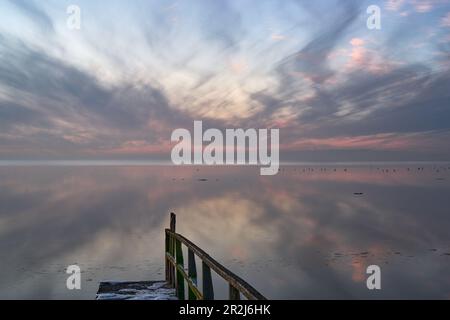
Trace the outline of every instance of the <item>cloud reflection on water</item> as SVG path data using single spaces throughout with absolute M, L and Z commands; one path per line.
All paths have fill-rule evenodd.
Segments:
M 107 279 L 122 280 L 158 279 L 163 277 L 163 230 L 168 223 L 168 212 L 175 211 L 178 217 L 178 231 L 186 236 L 271 298 L 450 298 L 450 282 L 446 273 L 450 264 L 450 243 L 448 211 L 449 203 L 450 171 L 448 167 L 427 165 L 424 170 L 417 170 L 417 166 L 363 167 L 329 166 L 325 167 L 285 166 L 276 177 L 260 177 L 257 168 L 226 168 L 150 166 L 132 167 L 0 167 L 0 257 L 2 273 L 0 277 L 0 298 L 93 298 L 99 281 Z M 83 267 L 83 291 L 74 293 L 65 290 L 65 265 L 77 263 Z M 383 274 L 383 291 L 371 292 L 365 288 L 365 268 L 370 264 L 380 264 Z

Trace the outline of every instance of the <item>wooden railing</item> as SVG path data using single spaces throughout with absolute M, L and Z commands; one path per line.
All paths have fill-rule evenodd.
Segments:
M 227 282 L 229 286 L 229 300 L 240 300 L 241 294 L 249 300 L 266 300 L 266 298 L 246 282 L 213 259 L 205 252 L 183 236 L 175 232 L 176 224 L 176 215 L 171 212 L 170 219 L 170 229 L 166 229 L 165 248 L 166 274 L 166 279 L 167 283 L 176 289 L 177 297 L 181 300 L 185 300 L 185 281 L 188 285 L 188 300 L 214 300 L 214 292 L 211 271 L 212 269 Z M 197 281 L 197 272 L 195 256 L 199 257 L 202 262 L 202 293 L 199 289 Z M 182 248 L 182 243 L 186 246 L 188 251 L 187 257 L 188 259 L 187 270 L 185 269 Z

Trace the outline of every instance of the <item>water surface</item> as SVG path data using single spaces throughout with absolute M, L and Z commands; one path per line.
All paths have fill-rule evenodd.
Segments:
M 220 262 L 245 279 L 270 299 L 309 299 L 450 298 L 450 164 L 439 164 L 305 165 L 284 166 L 276 177 L 262 177 L 257 167 L 178 167 L 135 164 L 128 166 L 111 163 L 107 165 L 27 165 L 23 163 L 12 166 L 10 162 L 0 167 L 0 298 L 53 299 L 93 299 L 100 280 L 158 280 L 164 278 L 164 229 L 168 224 L 168 212 L 177 212 L 177 230 L 207 251 Z M 68 291 L 65 285 L 65 267 L 77 263 L 82 269 L 82 291 Z M 382 268 L 382 291 L 369 291 L 366 287 L 366 267 L 373 263 Z M 217 297 L 225 297 L 226 286 L 216 278 Z

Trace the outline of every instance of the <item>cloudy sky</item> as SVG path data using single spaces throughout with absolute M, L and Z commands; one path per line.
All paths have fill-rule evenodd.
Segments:
M 47 0 L 0 0 L 0 159 L 170 159 L 170 135 L 175 128 L 192 128 L 194 120 L 204 120 L 204 127 L 227 128 L 280 128 L 281 161 L 450 160 L 450 0 L 445 0 L 333 1 L 189 0 L 167 1 L 146 0 L 115 1 Z M 373 4 L 381 7 L 381 30 L 369 30 L 366 25 L 368 6 Z M 77 4 L 81 10 L 81 31 L 67 28 L 67 6 Z

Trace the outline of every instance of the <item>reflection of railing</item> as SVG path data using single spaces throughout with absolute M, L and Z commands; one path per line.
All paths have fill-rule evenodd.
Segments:
M 240 294 L 251 300 L 263 300 L 267 299 L 245 281 L 224 267 L 212 258 L 205 252 L 183 236 L 175 232 L 176 224 L 176 217 L 174 213 L 170 214 L 170 229 L 165 230 L 166 237 L 165 248 L 166 272 L 166 280 L 169 285 L 176 288 L 177 297 L 183 301 L 185 298 L 185 280 L 188 286 L 188 300 L 214 300 L 214 293 L 211 273 L 211 269 L 229 283 L 229 300 L 240 300 Z M 195 254 L 202 262 L 202 286 L 203 292 L 200 292 L 197 282 L 197 272 L 195 258 Z M 186 246 L 188 250 L 188 266 L 187 273 L 184 267 L 182 244 Z

